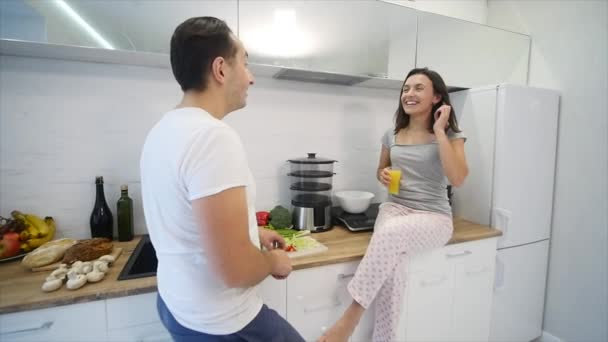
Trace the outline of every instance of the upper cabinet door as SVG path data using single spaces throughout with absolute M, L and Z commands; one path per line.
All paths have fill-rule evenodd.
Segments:
M 239 1 L 239 35 L 249 53 L 249 62 L 293 68 L 347 74 L 386 77 L 388 72 L 390 55 L 394 59 L 393 64 L 412 64 L 415 51 L 415 11 L 385 4 L 377 1 Z M 408 26 L 398 21 L 405 21 L 409 26 L 409 42 L 403 43 L 406 36 L 398 31 Z M 399 17 L 398 13 L 405 13 L 404 17 Z M 408 58 L 399 59 L 409 53 Z M 396 48 L 391 52 L 393 42 Z M 394 65 L 392 69 L 400 69 Z
M 222 0 L 206 1 L 182 0 L 178 1 L 166 0 L 143 1 L 139 0 L 104 1 L 86 1 L 72 0 L 50 1 L 12 0 L 1 0 L 0 5 L 0 38 L 39 42 L 43 43 L 92 47 L 110 49 L 165 53 L 169 52 L 171 36 L 177 26 L 190 17 L 205 16 L 213 16 L 225 20 L 236 35 L 238 26 L 237 17 L 237 0 Z
M 471 87 L 502 83 L 509 83 L 525 85 L 527 80 L 530 40 L 529 36 L 461 20 L 424 12 L 418 12 L 418 24 L 417 67 L 428 67 L 440 73 L 446 83 L 451 86 L 464 87 Z

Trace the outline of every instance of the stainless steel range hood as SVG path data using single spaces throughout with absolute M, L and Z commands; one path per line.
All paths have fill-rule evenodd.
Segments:
M 296 81 L 329 84 L 351 86 L 365 81 L 371 79 L 368 77 L 357 75 L 349 75 L 326 72 L 297 69 L 282 68 L 271 77 L 276 79 L 287 80 L 292 80 Z

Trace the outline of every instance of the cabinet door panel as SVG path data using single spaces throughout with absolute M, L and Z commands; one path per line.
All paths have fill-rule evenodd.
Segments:
M 356 269 L 358 262 L 348 262 L 350 263 L 337 264 L 301 270 L 292 273 L 287 280 L 288 295 L 287 300 L 287 319 L 306 340 L 315 340 L 333 324 L 342 314 L 352 300 L 346 288 Z
M 418 12 L 418 38 L 416 67 L 428 67 L 440 73 L 447 84 L 460 87 L 473 87 L 503 83 L 509 83 L 525 85 L 527 81 L 530 40 L 529 36 L 474 23 L 425 12 Z
M 76 304 L 44 309 L 0 315 L 0 341 L 43 341 L 47 342 L 56 341 L 102 341 L 106 339 L 106 326 L 105 301 L 95 301 L 90 303 Z

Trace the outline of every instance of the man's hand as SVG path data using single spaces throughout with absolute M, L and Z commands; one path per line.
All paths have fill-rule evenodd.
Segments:
M 272 256 L 273 264 L 271 275 L 276 279 L 281 280 L 286 278 L 290 274 L 292 270 L 291 259 L 283 249 L 276 249 L 269 252 Z
M 274 231 L 269 229 L 259 227 L 259 237 L 261 245 L 265 248 L 270 251 L 274 249 L 275 240 L 278 244 L 278 248 L 285 249 L 285 242 L 284 238 Z

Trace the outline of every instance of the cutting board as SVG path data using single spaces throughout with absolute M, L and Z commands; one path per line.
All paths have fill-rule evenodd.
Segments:
M 61 261 L 55 263 L 39 267 L 33 268 L 32 267 L 32 272 L 45 271 L 52 271 L 60 267 Z M 116 261 L 122 252 L 122 248 L 120 247 L 114 247 L 112 251 L 112 253 L 108 254 L 113 256 Z
M 309 236 L 305 236 L 300 238 L 301 239 L 305 239 L 310 240 L 311 243 L 314 243 L 314 246 L 312 246 L 306 249 L 293 252 L 288 252 L 287 255 L 291 258 L 295 258 L 313 255 L 315 254 L 322 253 L 328 250 L 328 247 L 319 242 L 313 238 Z

